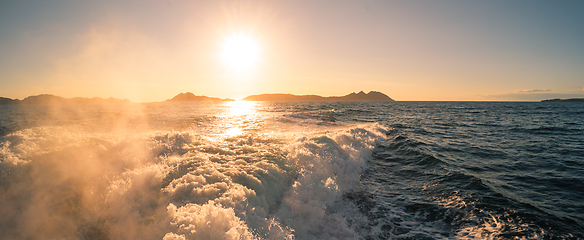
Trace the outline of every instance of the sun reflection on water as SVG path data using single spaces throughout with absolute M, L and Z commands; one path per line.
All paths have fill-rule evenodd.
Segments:
M 226 112 L 223 116 L 224 120 L 225 120 L 223 124 L 226 130 L 222 133 L 222 137 L 233 137 L 241 135 L 248 126 L 253 123 L 257 115 L 256 107 L 257 103 L 248 101 L 235 101 L 231 102 L 227 102 L 226 105 L 228 107 Z
M 225 115 L 231 117 L 238 116 L 254 114 L 256 113 L 255 108 L 257 104 L 257 102 L 249 101 L 230 101 L 232 102 L 227 102 L 226 104 L 229 108 L 227 114 Z

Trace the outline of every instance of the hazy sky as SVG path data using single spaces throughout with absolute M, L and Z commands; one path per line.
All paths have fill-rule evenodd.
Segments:
M 548 98 L 584 97 L 584 1 L 506 1 L 436 1 L 389 1 L 319 1 L 185 1 L 123 0 L 97 1 L 52 0 L 48 1 L 3 1 L 0 5 L 0 96 L 21 99 L 27 96 L 48 93 L 66 97 L 105 97 L 126 98 L 136 102 L 165 100 L 181 92 L 190 92 L 199 95 L 240 99 L 251 94 L 272 93 L 315 94 L 326 96 L 343 95 L 357 91 L 380 91 L 397 100 L 407 101 L 428 100 L 536 100 Z M 246 34 L 255 40 L 261 49 L 256 66 L 244 74 L 235 73 L 226 68 L 219 57 L 223 41 L 235 34 Z

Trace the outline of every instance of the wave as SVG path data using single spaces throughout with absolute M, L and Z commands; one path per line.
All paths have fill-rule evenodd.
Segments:
M 324 131 L 274 135 L 251 132 L 220 138 L 201 134 L 197 131 L 141 132 L 132 134 L 96 133 L 75 126 L 32 128 L 15 132 L 0 138 L 0 231 L 4 237 L 16 239 L 38 238 L 121 239 L 296 239 L 359 238 L 359 227 L 367 224 L 367 219 L 354 203 L 342 197 L 359 186 L 361 172 L 365 170 L 373 148 L 386 138 L 389 129 L 376 123 L 356 126 L 328 128 Z
M 534 111 L 508 111 L 510 116 L 471 114 L 466 112 L 480 110 L 491 112 L 504 107 L 499 104 L 486 104 L 482 107 L 444 110 L 459 103 L 400 103 L 384 104 L 362 103 L 232 103 L 220 104 L 144 104 L 128 110 L 108 109 L 49 111 L 46 116 L 31 108 L 21 109 L 28 114 L 3 123 L 8 129 L 0 139 L 0 236 L 10 239 L 64 238 L 77 239 L 410 239 L 582 239 L 581 192 L 578 187 L 584 183 L 577 173 L 582 168 L 580 153 L 582 147 L 576 136 L 581 132 L 575 118 L 559 121 L 532 121 Z M 518 104 L 519 110 L 534 105 Z M 537 134 L 538 130 L 552 135 Z
M 538 239 L 576 239 L 580 236 L 571 234 L 581 232 L 577 217 L 559 214 L 542 205 L 543 200 L 531 199 L 539 204 L 512 194 L 518 189 L 505 189 L 506 185 L 483 176 L 483 171 L 494 171 L 479 165 L 472 167 L 468 161 L 453 159 L 446 153 L 457 149 L 446 149 L 444 144 L 418 140 L 399 130 L 391 132 L 387 141 L 379 146 L 373 153 L 374 159 L 370 162 L 371 166 L 363 175 L 362 182 L 366 188 L 349 196 L 368 217 L 370 230 L 364 237 L 372 239 L 502 239 L 515 238 Z M 537 185 L 550 185 L 549 191 L 576 185 L 565 183 L 563 178 L 549 179 L 538 179 L 530 178 L 531 181 L 538 181 Z M 562 204 L 567 208 L 577 208 L 576 194 Z M 488 154 L 487 159 L 494 159 L 495 154 Z M 570 179 L 578 185 L 581 179 Z M 520 179 L 514 179 L 510 182 L 521 183 Z M 504 157 L 499 152 L 499 158 Z M 508 181 L 503 178 L 498 181 Z
M 584 130 L 580 128 L 555 127 L 526 127 L 522 128 L 515 128 L 509 129 L 514 132 L 533 134 L 554 134 L 571 135 L 582 134 L 580 133 Z

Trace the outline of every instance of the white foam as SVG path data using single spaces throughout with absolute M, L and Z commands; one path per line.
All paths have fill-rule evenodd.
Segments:
M 310 125 L 301 127 L 266 119 L 259 123 L 240 117 L 242 131 L 232 136 L 220 133 L 233 127 L 225 122 L 210 123 L 205 129 L 216 127 L 209 136 L 199 129 L 178 131 L 146 131 L 100 132 L 77 126 L 31 128 L 13 133 L 0 139 L 0 154 L 2 177 L 0 200 L 0 230 L 8 238 L 20 239 L 28 238 L 159 239 L 345 239 L 359 238 L 359 229 L 366 221 L 354 204 L 344 198 L 344 194 L 358 187 L 361 174 L 376 144 L 385 139 L 388 129 L 375 123 L 353 127 Z
M 165 235 L 165 238 L 172 236 L 179 236 L 185 239 L 237 239 L 254 239 L 254 237 L 250 232 L 246 224 L 236 216 L 233 208 L 226 208 L 212 200 L 202 205 L 196 204 L 188 204 L 179 208 L 173 204 L 169 204 L 168 209 L 173 218 L 171 224 L 177 228 L 176 233 L 172 232 Z
M 371 156 L 371 151 L 378 141 L 384 139 L 388 129 L 376 124 L 362 126 L 311 138 L 305 137 L 300 139 L 290 147 L 287 161 L 298 169 L 299 175 L 284 199 L 283 205 L 276 215 L 280 221 L 295 230 L 295 235 L 301 239 L 322 239 L 339 238 L 346 239 L 359 238 L 355 228 L 350 222 L 362 222 L 364 218 L 356 210 L 355 206 L 346 201 L 339 205 L 338 203 L 343 201 L 342 195 L 357 186 L 362 172 Z

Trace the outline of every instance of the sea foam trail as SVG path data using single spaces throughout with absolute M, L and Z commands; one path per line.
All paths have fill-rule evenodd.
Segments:
M 385 140 L 389 129 L 376 123 L 349 127 L 338 126 L 303 133 L 305 128 L 293 133 L 247 131 L 218 138 L 204 135 L 197 131 L 150 132 L 119 135 L 88 132 L 73 126 L 33 128 L 14 132 L 0 139 L 0 234 L 8 239 L 51 239 L 60 238 L 85 239 L 357 239 L 362 226 L 367 224 L 366 219 L 351 202 L 342 196 L 358 186 L 361 172 L 365 169 L 373 148 L 381 141 Z
M 173 217 L 172 225 L 178 229 L 164 236 L 169 239 L 185 237 L 185 238 L 250 239 L 256 238 L 277 239 L 315 239 L 335 237 L 350 238 L 358 237 L 349 222 L 355 222 L 355 212 L 338 205 L 344 193 L 359 183 L 359 176 L 376 143 L 385 137 L 386 129 L 378 125 L 371 125 L 366 128 L 358 127 L 331 133 L 297 139 L 279 149 L 271 149 L 263 144 L 272 145 L 270 139 L 258 139 L 259 148 L 242 144 L 229 145 L 227 149 L 218 150 L 207 146 L 200 146 L 204 150 L 194 152 L 200 155 L 185 161 L 181 160 L 178 169 L 187 169 L 184 175 L 173 180 L 165 189 L 171 197 L 172 201 L 169 208 Z M 240 155 L 231 153 L 239 151 L 245 153 Z M 217 158 L 217 153 L 226 156 Z

